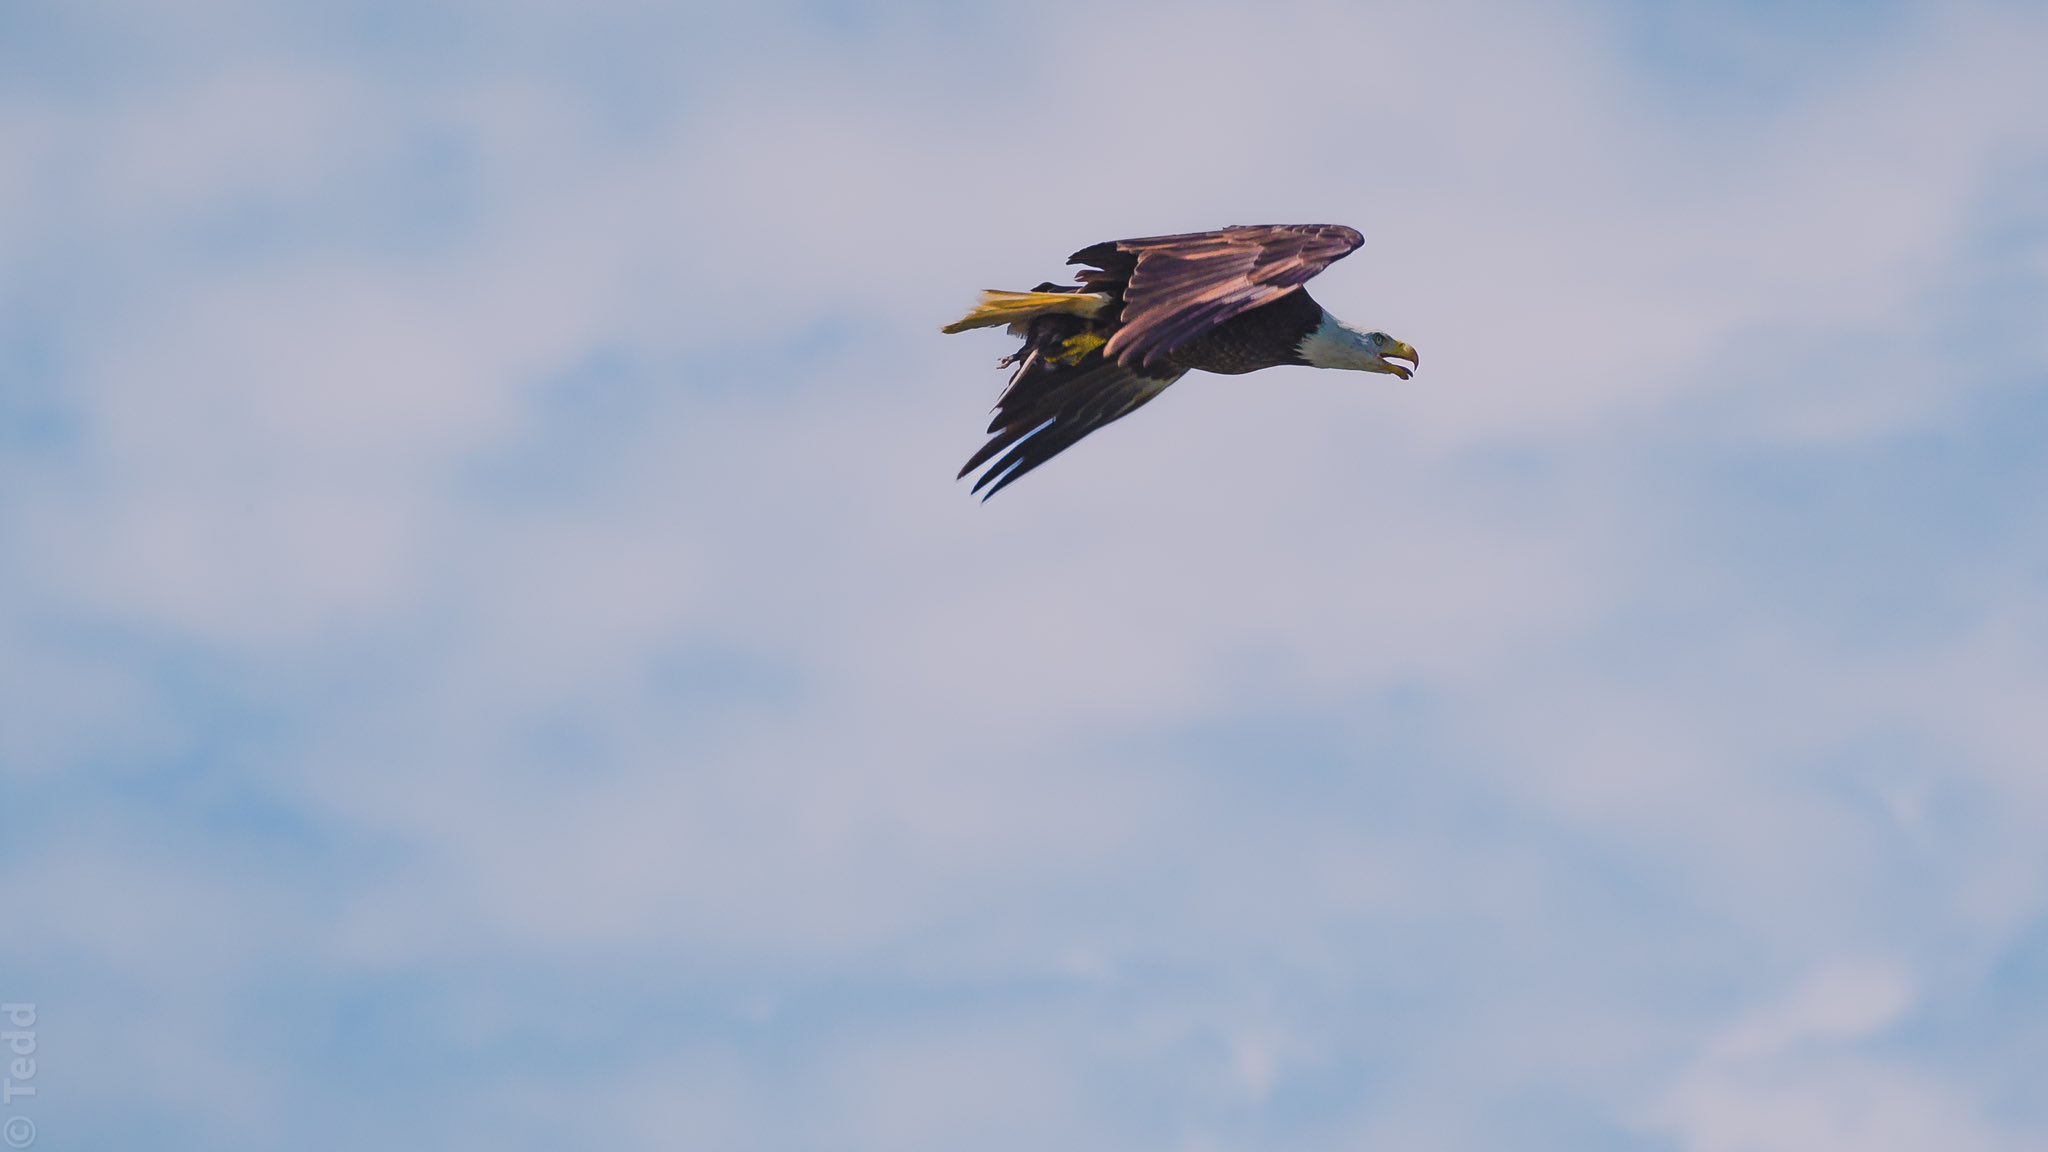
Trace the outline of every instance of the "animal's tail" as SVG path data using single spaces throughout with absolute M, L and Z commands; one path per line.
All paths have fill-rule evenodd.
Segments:
M 1097 293 L 1040 291 L 1022 292 L 987 290 L 982 293 L 979 304 L 964 318 L 941 329 L 946 333 L 955 333 L 977 328 L 1026 322 L 1041 315 L 1062 314 L 1092 319 L 1110 302 L 1109 294 Z

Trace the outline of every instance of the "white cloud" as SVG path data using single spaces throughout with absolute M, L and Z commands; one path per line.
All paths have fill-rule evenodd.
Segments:
M 1710 1040 L 1696 1063 L 1677 1078 L 1658 1109 L 1658 1127 L 1673 1132 L 1689 1152 L 1808 1150 L 1922 1149 L 1933 1147 L 1979 1150 L 2021 1147 L 1990 1128 L 1960 1086 L 1867 1050 L 1872 1040 L 1910 1011 L 1916 999 L 1905 974 L 1888 965 L 1853 965 L 1817 973 L 1783 1000 L 1737 1019 Z

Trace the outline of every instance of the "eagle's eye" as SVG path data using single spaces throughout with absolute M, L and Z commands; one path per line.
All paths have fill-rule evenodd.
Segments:
M 1373 333 L 1370 338 L 1372 344 L 1376 347 L 1383 346 L 1386 341 L 1385 335 L 1381 333 Z

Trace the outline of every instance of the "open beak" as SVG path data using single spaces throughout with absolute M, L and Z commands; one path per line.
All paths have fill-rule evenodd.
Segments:
M 1410 363 L 1405 367 L 1389 363 L 1389 368 L 1401 379 L 1408 380 L 1419 365 L 1419 356 L 1412 346 L 1404 342 L 1396 341 L 1392 347 L 1381 354 L 1382 360 L 1401 359 L 1406 360 Z

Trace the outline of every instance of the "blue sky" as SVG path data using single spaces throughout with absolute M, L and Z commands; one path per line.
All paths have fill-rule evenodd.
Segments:
M 1035 10 L 930 4 L 197 3 L 16 5 L 0 17 L 0 999 L 38 1007 L 37 1146 L 190 1148 L 1223 1149 L 2023 1150 L 2048 1142 L 2038 1071 L 2048 1057 L 2048 410 L 2048 12 L 2030 5 L 1122 4 Z M 1319 300 L 1424 351 L 1416 381 L 1302 370 L 1194 378 L 986 505 L 949 479 L 980 439 L 1004 341 L 936 334 L 983 287 L 1032 285 L 1091 241 L 1243 221 L 1356 224 L 1369 244 L 1317 282 Z

